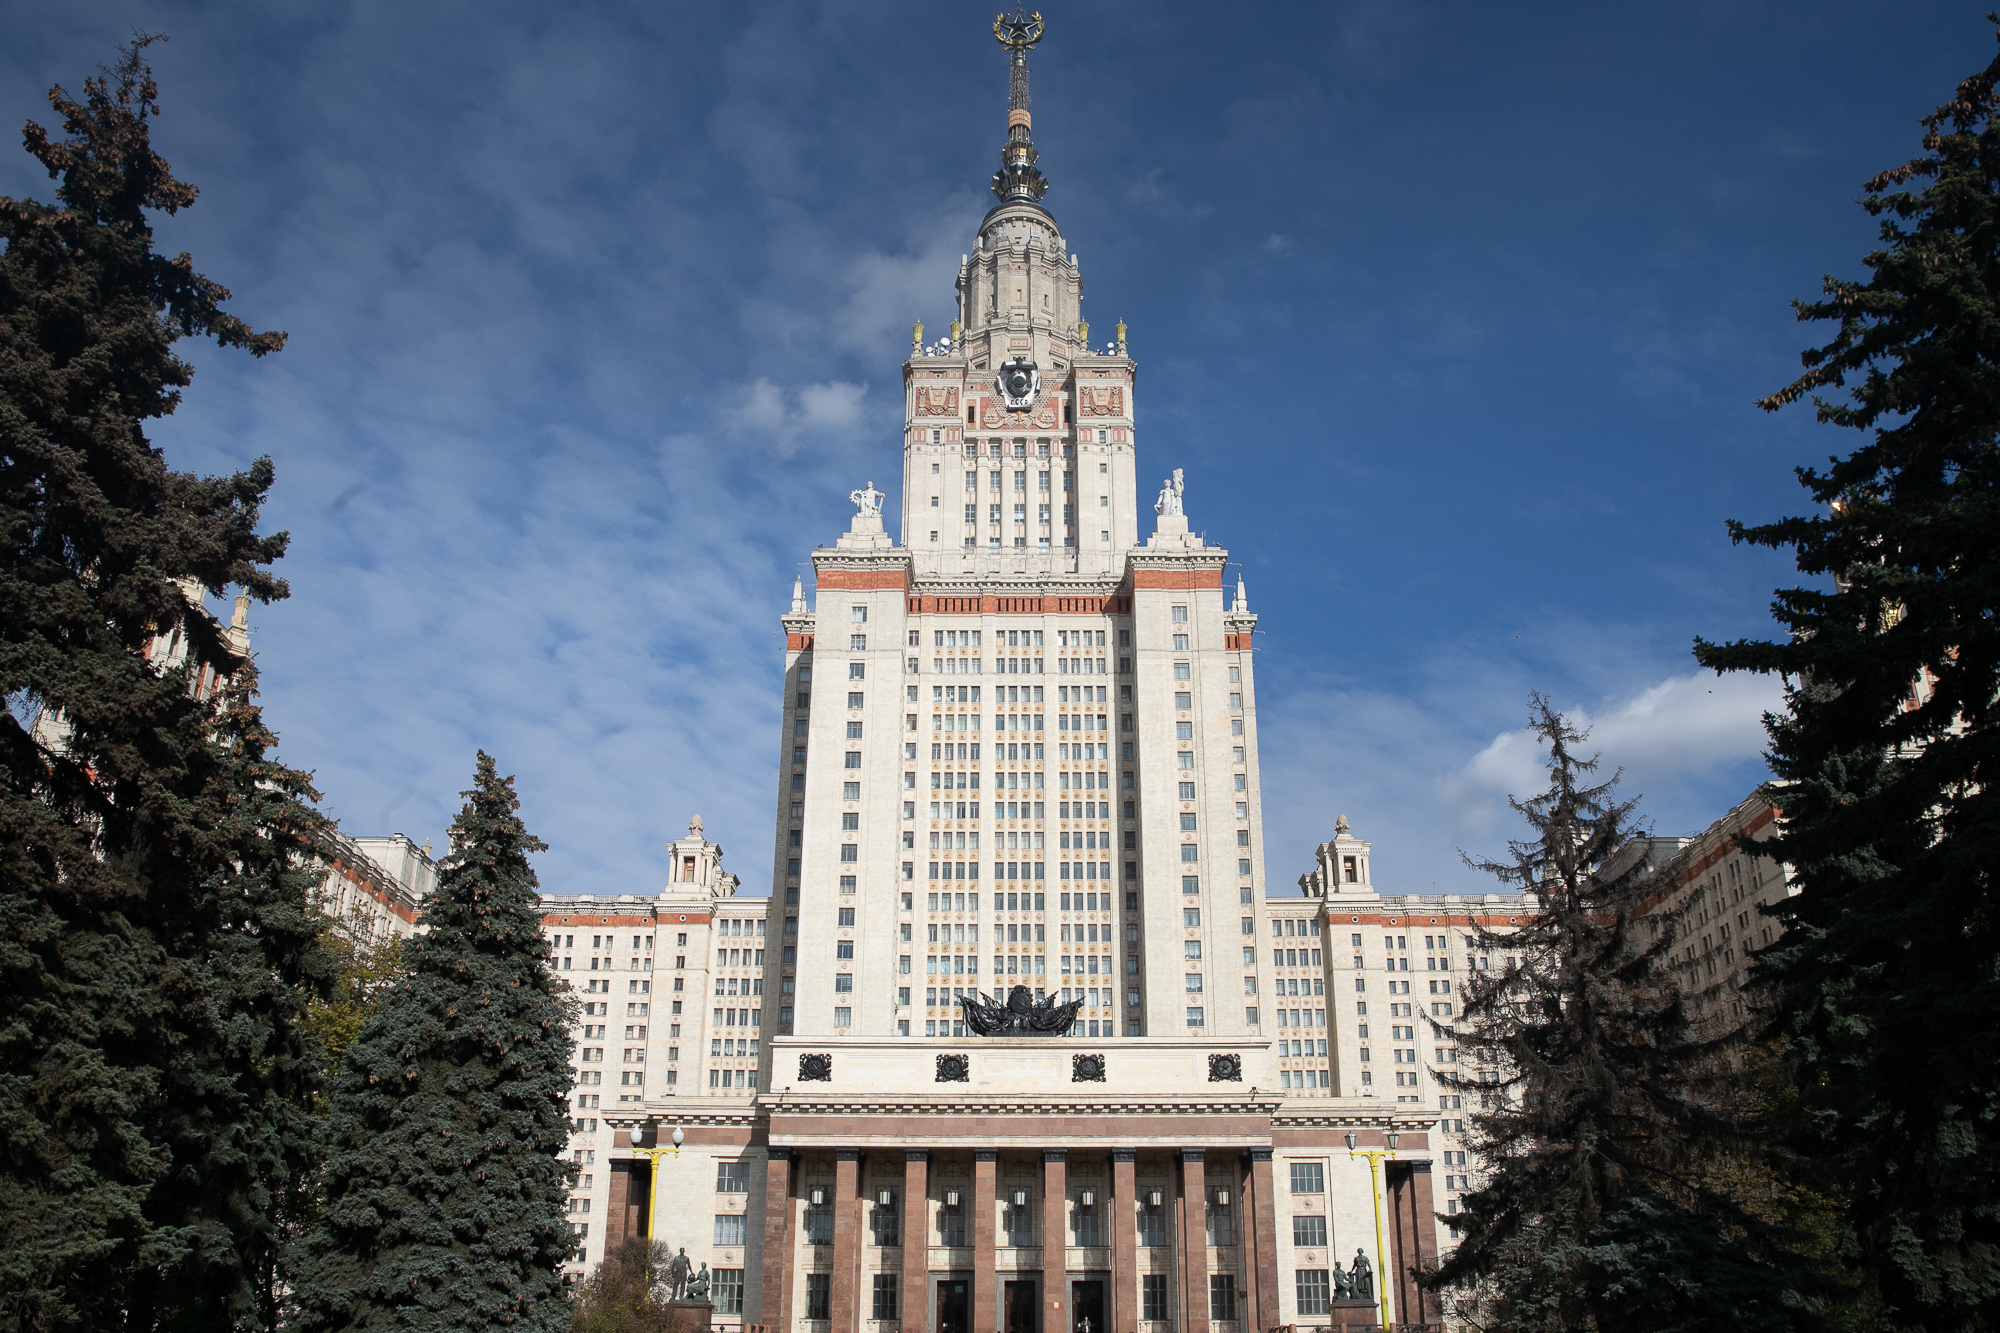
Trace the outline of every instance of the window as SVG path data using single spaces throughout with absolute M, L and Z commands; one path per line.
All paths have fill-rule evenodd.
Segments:
M 745 1217 L 741 1214 L 725 1214 L 714 1216 L 714 1245 L 721 1247 L 741 1247 L 745 1242 Z
M 900 1191 L 891 1190 L 891 1204 L 885 1207 L 878 1203 L 871 1205 L 870 1216 L 870 1228 L 875 1244 L 879 1246 L 891 1247 L 900 1245 Z
M 1235 1276 L 1231 1274 L 1211 1274 L 1209 1280 L 1210 1320 L 1236 1320 L 1236 1303 Z
M 1086 1205 L 1081 1200 L 1082 1191 L 1078 1191 L 1073 1216 L 1074 1220 L 1075 1244 L 1080 1247 L 1093 1247 L 1101 1245 L 1099 1213 L 1096 1203 Z
M 744 1162 L 719 1162 L 717 1168 L 716 1193 L 745 1194 L 749 1188 L 749 1164 Z
M 834 1011 L 834 1026 L 839 1027 L 852 1027 L 851 1007 L 845 1006 L 837 1006 Z
M 938 1218 L 940 1245 L 947 1247 L 962 1247 L 966 1244 L 965 1211 L 962 1206 L 945 1205 L 940 1207 Z
M 1330 1293 L 1329 1272 L 1325 1269 L 1299 1269 L 1295 1273 L 1296 1312 L 1300 1316 L 1328 1314 L 1330 1309 Z
M 852 907 L 842 907 L 837 909 L 838 913 L 837 924 L 842 927 L 851 927 L 855 925 L 856 909 Z
M 1324 1164 L 1317 1162 L 1295 1162 L 1290 1164 L 1291 1190 L 1292 1194 L 1324 1194 Z
M 850 751 L 844 753 L 844 769 L 858 770 L 862 767 L 860 752 Z M 1191 755 L 1190 762 L 1187 766 L 1191 767 Z
M 1138 1244 L 1144 1247 L 1162 1247 L 1166 1245 L 1165 1206 L 1154 1206 L 1143 1202 L 1147 1196 L 1141 1193 L 1142 1205 L 1138 1214 Z
M 1183 908 L 1184 928 L 1198 928 L 1200 924 L 1200 908 Z
M 833 1236 L 833 1206 L 830 1202 L 814 1206 L 810 1202 L 804 1211 L 804 1230 L 806 1243 L 810 1245 L 831 1245 Z
M 1008 1205 L 1003 1216 L 1006 1245 L 1018 1247 L 1031 1246 L 1034 1242 L 1033 1234 L 1034 1224 L 1034 1202 L 1031 1192 L 1025 1205 L 1014 1205 L 1010 1191 Z
M 718 1313 L 741 1315 L 743 1311 L 744 1269 L 711 1269 L 711 1298 Z
M 872 1318 L 876 1320 L 899 1320 L 899 1275 L 894 1273 L 875 1273 L 873 1277 L 872 1304 Z
M 850 637 L 850 649 L 854 651 L 866 651 L 866 634 L 852 634 Z
M 1233 1210 L 1227 1205 L 1218 1203 L 1212 1191 L 1206 1210 L 1207 1243 L 1212 1246 L 1225 1247 L 1235 1244 Z M 1230 1318 L 1234 1316 L 1223 1315 L 1215 1317 Z
M 1299 1215 L 1292 1218 L 1293 1244 L 1296 1248 L 1323 1249 L 1327 1248 L 1327 1236 L 1326 1219 L 1319 1215 Z
M 807 1273 L 806 1278 L 806 1300 L 804 1317 L 808 1320 L 830 1321 L 831 1315 L 830 1290 L 831 1273 Z
M 1146 1274 L 1141 1276 L 1142 1284 L 1142 1318 L 1147 1321 L 1162 1322 L 1168 1320 L 1167 1291 L 1167 1274 Z M 1164 1244 L 1160 1241 L 1153 1243 Z
M 1205 1008 L 1196 1006 L 1191 1006 L 1186 1009 L 1186 1027 L 1191 1028 L 1201 1028 L 1205 1026 Z

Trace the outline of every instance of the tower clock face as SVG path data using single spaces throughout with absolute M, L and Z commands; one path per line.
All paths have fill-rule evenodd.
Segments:
M 1017 358 L 1006 362 L 1000 368 L 995 387 L 1009 410 L 1024 410 L 1032 405 L 1039 392 L 1039 371 L 1034 363 L 1025 359 Z

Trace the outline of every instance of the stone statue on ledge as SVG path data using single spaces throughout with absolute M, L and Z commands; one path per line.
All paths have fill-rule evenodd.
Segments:
M 684 1299 L 693 1302 L 709 1302 L 710 1277 L 708 1266 L 703 1260 L 699 1270 L 687 1284 Z
M 1335 1260 L 1331 1276 L 1333 1291 L 1333 1298 L 1337 1301 L 1348 1301 L 1353 1299 L 1353 1289 L 1351 1280 L 1347 1272 L 1339 1262 Z
M 1052 993 L 1038 1003 L 1027 986 L 1017 985 L 1012 988 L 1004 1002 L 987 998 L 976 990 L 959 1000 L 965 1020 L 974 1033 L 983 1036 L 1027 1036 L 1060 1035 L 1074 1025 L 1083 1000 L 1059 1004 Z
M 1372 1269 L 1364 1250 L 1358 1247 L 1351 1269 L 1351 1280 L 1355 1300 L 1373 1301 L 1375 1297 Z

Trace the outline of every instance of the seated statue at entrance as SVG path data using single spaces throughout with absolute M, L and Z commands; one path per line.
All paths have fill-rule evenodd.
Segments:
M 959 1000 L 965 1021 L 974 1033 L 983 1036 L 1025 1036 L 1060 1035 L 1072 1026 L 1083 1003 L 1082 999 L 1061 1005 L 1052 993 L 1037 1002 L 1028 986 L 1015 985 L 1003 1002 L 974 991 Z

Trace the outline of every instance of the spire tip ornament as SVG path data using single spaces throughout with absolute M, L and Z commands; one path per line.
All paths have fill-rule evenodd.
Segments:
M 992 191 L 1003 203 L 1019 201 L 1037 203 L 1047 191 L 1047 180 L 1035 165 L 1039 154 L 1031 142 L 1032 119 L 1029 107 L 1027 54 L 1043 37 L 1046 25 L 1038 11 L 1023 17 L 1017 8 L 1011 20 L 1004 12 L 996 17 L 994 28 L 995 39 L 1009 52 L 1010 88 L 1008 123 L 1008 140 L 1002 151 L 1003 168 L 992 177 Z

